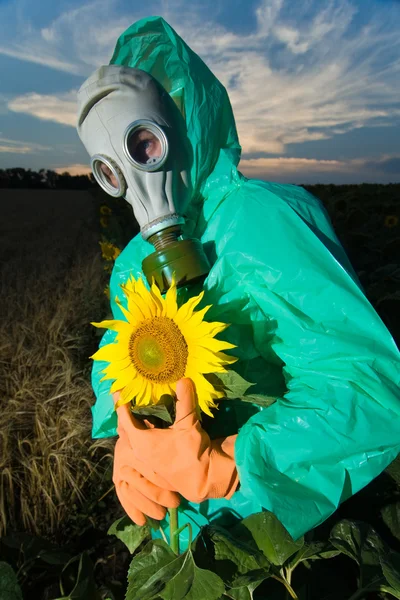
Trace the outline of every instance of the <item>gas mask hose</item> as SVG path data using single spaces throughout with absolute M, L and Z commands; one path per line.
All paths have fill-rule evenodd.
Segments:
M 210 270 L 210 265 L 200 241 L 196 239 L 182 239 L 182 232 L 180 224 L 158 231 L 147 240 L 154 245 L 155 251 L 143 260 L 142 269 L 150 286 L 154 280 L 162 293 L 168 291 L 174 275 L 178 287 L 188 286 L 198 282 L 205 278 Z

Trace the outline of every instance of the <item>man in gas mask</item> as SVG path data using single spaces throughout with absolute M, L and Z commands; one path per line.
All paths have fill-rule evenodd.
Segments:
M 148 18 L 133 25 L 120 37 L 110 66 L 100 68 L 80 89 L 78 131 L 89 153 L 94 174 L 107 193 L 127 198 L 142 229 L 117 259 L 110 282 L 113 314 L 117 319 L 121 311 L 113 299 L 119 295 L 118 285 L 144 272 L 150 282 L 153 276 L 163 291 L 167 288 L 173 272 L 191 295 L 198 286 L 204 288 L 206 304 L 213 304 L 212 319 L 229 323 L 228 340 L 237 346 L 237 371 L 255 384 L 254 392 L 278 399 L 265 410 L 247 403 L 223 401 L 213 422 L 200 424 L 194 416 L 195 391 L 189 380 L 180 381 L 177 391 L 177 427 L 159 431 L 136 428 L 126 405 L 118 409 L 118 423 L 109 381 L 101 381 L 102 363 L 94 363 L 93 384 L 97 400 L 93 410 L 93 437 L 119 435 L 115 451 L 114 481 L 121 502 L 134 521 L 143 525 L 146 514 L 162 520 L 168 507 L 178 506 L 181 498 L 188 500 L 182 510 L 199 527 L 221 514 L 245 517 L 264 509 L 273 511 L 295 539 L 327 518 L 342 501 L 366 485 L 396 457 L 400 449 L 397 418 L 400 411 L 398 371 L 399 353 L 391 336 L 367 300 L 320 202 L 300 187 L 247 180 L 237 169 L 241 153 L 227 92 L 199 58 L 161 18 Z M 111 342 L 113 332 L 106 332 L 101 344 Z

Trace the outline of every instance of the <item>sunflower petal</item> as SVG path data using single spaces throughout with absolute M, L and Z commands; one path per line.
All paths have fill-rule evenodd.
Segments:
M 193 372 L 197 372 L 203 374 L 213 373 L 220 372 L 225 372 L 226 370 L 224 366 L 215 362 L 214 363 L 204 360 L 198 358 L 192 355 L 188 361 L 186 368 L 185 376 L 190 377 L 190 376 L 186 374 L 190 371 Z
M 110 389 L 110 393 L 112 394 L 116 392 L 121 390 L 122 388 L 118 380 L 115 380 L 111 385 Z
M 126 386 L 136 379 L 137 375 L 137 372 L 135 372 L 134 368 L 127 368 L 120 371 L 116 373 L 115 371 L 107 373 L 108 377 L 115 379 L 121 388 Z
M 165 297 L 163 315 L 169 318 L 173 319 L 177 313 L 178 309 L 177 302 L 177 292 L 175 276 L 173 274 L 171 283 L 169 288 L 166 293 Z
M 238 361 L 239 359 L 238 357 L 234 356 L 228 355 L 222 352 L 219 352 L 215 353 L 215 355 L 219 360 L 226 364 L 232 364 Z
M 147 308 L 142 299 L 135 291 L 131 291 L 123 285 L 121 283 L 121 289 L 122 289 L 127 300 L 127 307 L 130 314 L 131 315 L 130 322 L 138 323 L 148 317 L 148 312 Z
M 125 361 L 114 361 L 108 364 L 108 366 L 102 371 L 105 375 L 101 381 L 108 379 L 119 379 L 122 377 L 127 377 L 128 373 L 132 380 L 136 375 L 136 371 L 129 358 Z
M 212 305 L 208 305 L 202 309 L 194 312 L 193 313 L 192 317 L 190 319 L 190 326 L 194 328 L 195 327 L 199 326 L 203 321 L 204 315 L 208 312 Z
M 146 390 L 148 382 L 142 375 L 138 380 L 138 384 L 135 390 L 134 401 L 135 406 L 143 406 L 143 399 L 145 398 Z
M 175 318 L 174 319 L 178 326 L 181 322 L 186 320 L 191 317 L 194 309 L 200 303 L 204 296 L 204 290 L 199 295 L 194 297 L 189 300 L 179 308 Z
M 158 306 L 153 297 L 150 290 L 146 287 L 144 282 L 142 278 L 139 278 L 136 283 L 136 292 L 140 297 L 143 303 L 146 307 L 148 311 L 149 317 L 150 318 L 157 315 Z
M 194 340 L 200 339 L 206 337 L 212 338 L 220 332 L 227 328 L 228 325 L 217 323 L 209 323 L 205 321 L 202 322 L 198 325 L 192 327 L 192 318 L 184 321 L 181 320 L 178 324 L 176 317 L 174 320 L 177 325 L 178 325 L 184 336 L 186 338 Z
M 160 290 L 155 282 L 155 280 L 153 276 L 152 282 L 151 289 L 150 291 L 153 299 L 157 306 L 158 310 L 158 316 L 162 316 L 161 315 L 163 311 L 164 303 L 165 302 L 161 294 Z
M 123 314 L 129 323 L 131 323 L 135 321 L 134 317 L 122 304 L 118 298 L 117 296 L 115 299 L 115 301 L 117 305 L 120 309 Z
M 92 325 L 97 328 L 101 328 L 113 330 L 118 332 L 131 331 L 131 326 L 126 321 L 116 320 L 105 320 L 100 322 L 91 322 L 91 326 Z
M 134 292 L 135 290 L 135 285 L 136 281 L 132 274 L 125 283 L 121 285 L 122 288 L 122 285 L 131 292 Z
M 195 331 L 201 337 L 205 335 L 209 335 L 212 337 L 226 330 L 231 324 L 227 324 L 218 322 L 213 322 L 209 323 L 204 321 L 196 327 Z
M 112 343 L 107 345 L 103 346 L 97 350 L 95 354 L 90 357 L 94 360 L 102 360 L 106 361 L 111 362 L 115 360 L 123 360 L 127 355 L 127 348 L 121 346 L 115 343 Z
M 214 401 L 214 397 L 215 391 L 212 385 L 200 374 L 195 374 L 197 375 L 192 376 L 196 389 L 198 402 L 201 411 L 212 417 L 214 416 L 210 409 L 212 408 L 216 408 L 216 405 Z
M 120 399 L 124 403 L 133 400 L 137 394 L 139 389 L 142 384 L 142 383 L 141 379 L 137 378 L 131 382 L 121 390 L 121 394 Z
M 189 348 L 197 347 L 201 347 L 209 350 L 214 353 L 219 352 L 224 350 L 233 349 L 237 347 L 230 343 L 207 336 L 205 336 L 199 339 L 193 339 L 187 336 L 186 338 Z
M 143 379 L 144 383 L 144 384 L 141 390 L 140 394 L 137 395 L 135 399 L 135 403 L 139 406 L 146 406 L 150 404 L 151 403 L 152 395 L 152 385 L 149 380 Z

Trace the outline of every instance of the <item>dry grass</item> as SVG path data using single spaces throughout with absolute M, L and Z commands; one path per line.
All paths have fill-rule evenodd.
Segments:
M 91 440 L 91 417 L 90 408 L 94 400 L 89 378 L 90 362 L 88 357 L 97 346 L 96 334 L 88 322 L 104 317 L 105 304 L 103 299 L 104 277 L 100 256 L 94 244 L 90 253 L 87 243 L 75 246 L 73 255 L 65 255 L 61 261 L 48 254 L 49 247 L 42 243 L 33 258 L 22 252 L 4 267 L 1 273 L 0 298 L 3 307 L 0 322 L 0 536 L 11 530 L 22 530 L 51 537 L 57 533 L 67 519 L 74 504 L 79 506 L 88 494 L 92 496 L 110 463 L 112 440 Z

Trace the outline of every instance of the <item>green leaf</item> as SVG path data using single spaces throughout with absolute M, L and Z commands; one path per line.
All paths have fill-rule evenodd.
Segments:
M 400 455 L 386 468 L 385 472 L 389 474 L 396 482 L 399 486 L 400 484 Z
M 4 562 L 0 562 L 0 600 L 23 600 L 22 592 L 18 583 L 17 577 L 12 568 L 8 563 Z
M 38 559 L 51 564 L 65 564 L 70 558 L 69 554 L 61 550 L 56 546 L 43 538 L 38 537 L 27 533 L 15 533 L 1 538 L 1 544 L 11 549 L 16 551 L 18 555 L 22 555 L 24 563 Z
M 247 390 L 256 384 L 247 381 L 231 368 L 226 373 L 222 373 L 207 375 L 207 377 L 217 390 L 225 393 L 227 398 L 240 398 L 245 395 Z
M 386 525 L 389 529 L 393 536 L 397 538 L 400 542 L 400 501 L 395 503 L 384 507 L 381 512 L 383 520 Z
M 94 579 L 93 566 L 92 562 L 87 552 L 83 552 L 80 556 L 77 576 L 74 588 L 70 593 L 61 600 L 100 600 L 100 597 L 97 591 L 95 581 Z M 76 557 L 66 565 L 65 570 L 67 570 L 71 563 L 75 561 Z
M 356 561 L 359 565 L 366 564 L 374 565 L 379 564 L 379 556 L 385 553 L 386 549 L 386 545 L 376 532 L 369 524 L 361 522 L 348 520 L 345 519 L 337 523 L 333 528 L 330 535 L 330 540 L 333 546 Z
M 235 564 L 239 573 L 244 574 L 254 570 L 265 569 L 266 574 L 266 578 L 270 564 L 263 554 L 257 549 L 252 548 L 251 546 L 240 540 L 235 538 L 223 529 L 215 526 L 207 527 L 207 532 L 214 546 L 214 554 L 216 560 L 228 560 Z
M 179 558 L 183 558 L 182 566 L 178 573 L 168 582 L 163 592 L 158 595 L 164 600 L 218 600 L 225 591 L 225 586 L 221 578 L 211 571 L 200 568 L 196 566 L 191 550 L 189 550 Z
M 147 516 L 146 517 L 147 525 L 153 530 L 159 530 L 160 528 L 160 521 L 151 518 Z
M 400 554 L 394 552 L 390 552 L 384 556 L 380 558 L 383 573 L 387 581 L 390 585 L 396 592 L 400 593 Z
M 39 553 L 38 558 L 44 562 L 50 565 L 55 566 L 59 566 L 64 565 L 70 560 L 71 556 L 65 552 L 61 550 L 55 551 L 43 551 Z
M 252 394 L 254 395 L 250 395 L 240 396 L 240 400 L 254 404 L 263 407 L 267 407 L 275 403 L 277 399 L 277 397 L 258 394 Z
M 312 542 L 312 543 L 304 545 L 291 559 L 287 566 L 292 570 L 301 562 L 308 560 L 325 559 L 331 558 L 337 556 L 342 552 L 340 550 L 336 549 L 328 542 Z
M 169 424 L 173 424 L 173 419 L 168 408 L 164 403 L 159 403 L 161 404 L 140 407 L 132 406 L 132 413 L 137 417 L 144 417 L 142 418 L 150 417 L 154 417 L 159 419 Z
M 236 399 L 263 407 L 267 407 L 276 402 L 277 397 L 260 394 L 245 394 L 254 384 L 247 381 L 232 369 L 226 373 L 210 374 L 205 376 L 215 388 L 215 389 L 224 393 L 226 398 L 231 399 Z
M 381 586 L 380 589 L 381 592 L 384 592 L 390 594 L 397 599 L 400 600 L 400 592 L 398 592 L 392 588 L 391 588 L 387 586 Z
M 179 559 L 164 540 L 157 539 L 149 541 L 145 548 L 132 559 L 128 573 L 128 588 L 126 593 L 125 600 L 150 600 L 155 597 L 165 586 L 169 578 L 179 571 L 180 567 Z M 169 569 L 165 569 L 166 565 Z
M 361 579 L 360 579 L 362 588 L 379 579 L 382 575 L 382 569 L 380 563 L 380 556 L 383 556 L 387 551 L 387 546 L 372 527 L 366 523 L 348 520 L 343 520 L 336 524 L 333 528 L 330 535 L 330 540 L 333 546 L 357 562 L 360 568 Z
M 252 583 L 247 586 L 243 586 L 229 589 L 229 590 L 225 592 L 225 597 L 234 600 L 253 600 L 253 593 L 258 586 L 262 583 L 263 579 Z
M 278 566 L 282 566 L 289 557 L 290 557 L 302 547 L 305 539 L 301 538 L 295 542 L 284 527 L 273 513 L 265 511 L 251 515 L 242 521 L 240 524 L 250 531 L 258 547 L 272 564 Z
M 133 523 L 128 516 L 124 516 L 113 523 L 108 530 L 108 535 L 114 535 L 119 539 L 124 542 L 131 554 L 133 554 L 143 541 L 151 537 L 150 525 L 139 526 Z
M 221 579 L 213 572 L 198 568 L 195 564 L 192 552 L 190 550 L 177 557 L 163 540 L 155 540 L 148 543 L 142 552 L 132 559 L 128 574 L 128 589 L 126 595 L 126 600 L 152 600 L 156 598 L 166 600 L 218 600 L 224 592 L 225 587 Z
M 257 586 L 263 581 L 269 578 L 274 573 L 275 567 L 272 567 L 271 571 L 264 569 L 259 569 L 238 577 L 236 578 L 230 587 L 232 589 L 255 586 L 253 589 Z

